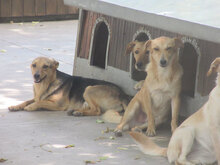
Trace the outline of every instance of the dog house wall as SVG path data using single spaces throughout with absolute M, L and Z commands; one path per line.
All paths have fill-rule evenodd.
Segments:
M 110 41 L 108 49 L 107 65 L 124 71 L 129 72 L 130 70 L 130 63 L 131 61 L 129 56 L 124 56 L 125 49 L 128 43 L 133 40 L 134 35 L 137 31 L 141 29 L 146 29 L 153 39 L 160 36 L 179 37 L 185 42 L 189 43 L 198 52 L 196 74 L 195 90 L 195 94 L 199 94 L 199 95 L 203 96 L 207 95 L 214 86 L 214 82 L 213 77 L 209 78 L 206 77 L 206 73 L 212 60 L 219 55 L 215 52 L 220 52 L 220 44 L 212 42 L 181 35 L 180 34 L 167 31 L 161 29 L 124 20 L 116 18 L 93 12 L 83 10 L 83 18 L 81 22 L 80 34 L 81 36 L 78 45 L 77 57 L 87 59 L 89 59 L 90 48 L 91 44 L 92 30 L 94 28 L 96 20 L 102 16 L 108 23 L 110 31 Z M 187 66 L 187 63 L 183 64 Z

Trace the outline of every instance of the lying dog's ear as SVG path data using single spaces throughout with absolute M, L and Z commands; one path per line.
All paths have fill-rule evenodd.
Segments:
M 214 72 L 212 71 L 219 72 L 220 72 L 220 57 L 216 58 L 211 64 L 208 73 L 207 71 L 207 76 L 209 76 Z
M 51 57 L 52 63 L 52 67 L 56 69 L 58 68 L 59 64 L 59 62 L 52 58 Z
M 136 44 L 136 43 L 137 42 L 133 41 L 129 43 L 126 48 L 125 55 L 125 56 L 130 54 L 131 53 L 133 49 Z
M 183 48 L 184 46 L 184 45 L 181 39 L 179 38 L 174 38 L 174 40 L 176 48 Z

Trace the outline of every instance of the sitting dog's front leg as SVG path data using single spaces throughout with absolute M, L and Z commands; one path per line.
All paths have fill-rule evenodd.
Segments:
M 34 99 L 30 100 L 29 100 L 22 103 L 18 105 L 14 106 L 12 106 L 8 107 L 9 111 L 15 111 L 24 110 L 24 108 L 30 104 L 32 104 L 34 101 Z
M 176 97 L 172 98 L 171 102 L 172 114 L 171 126 L 172 134 L 178 126 L 178 121 L 179 111 L 180 101 L 179 96 L 174 96 Z

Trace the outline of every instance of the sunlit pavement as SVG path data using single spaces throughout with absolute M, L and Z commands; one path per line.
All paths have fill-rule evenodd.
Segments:
M 17 104 L 33 97 L 32 86 L 32 77 L 29 67 L 33 59 L 39 56 L 45 56 L 54 58 L 60 62 L 59 70 L 72 74 L 74 54 L 77 30 L 77 21 L 61 21 L 59 22 L 45 22 L 23 23 L 0 24 L 0 160 L 7 160 L 1 164 L 26 165 L 77 165 L 89 163 L 104 164 L 136 165 L 140 164 L 155 165 L 159 164 L 164 165 L 169 164 L 165 158 L 157 157 L 152 157 L 142 154 L 127 133 L 124 133 L 123 137 L 116 139 L 111 131 L 116 125 L 107 123 L 99 124 L 95 121 L 100 117 L 71 117 L 66 115 L 66 112 L 57 112 L 43 111 L 27 112 L 23 111 L 17 112 L 9 112 L 7 109 L 8 106 Z M 168 140 L 167 133 L 169 137 L 169 131 L 160 129 L 156 138 L 159 143 L 166 146 Z

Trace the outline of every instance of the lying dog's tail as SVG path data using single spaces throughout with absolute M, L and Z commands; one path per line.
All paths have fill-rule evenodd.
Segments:
M 102 119 L 106 122 L 119 124 L 122 118 L 122 116 L 115 110 L 108 110 L 102 115 Z
M 163 148 L 154 143 L 153 141 L 143 134 L 142 133 L 134 132 L 129 132 L 130 135 L 133 139 L 138 145 L 138 146 L 142 152 L 148 155 L 157 156 L 162 156 L 167 157 L 167 148 Z

